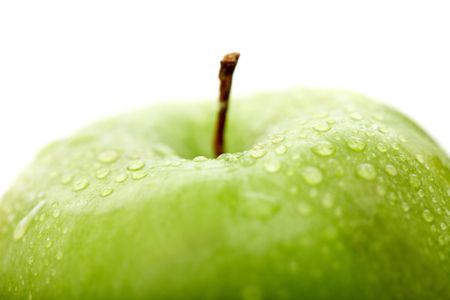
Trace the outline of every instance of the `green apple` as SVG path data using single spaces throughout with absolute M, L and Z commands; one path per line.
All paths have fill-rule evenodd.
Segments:
M 213 134 L 216 105 L 212 102 L 162 105 L 99 122 L 64 140 L 53 143 L 44 149 L 0 201 L 0 299 L 375 299 L 450 299 L 450 161 L 448 155 L 416 124 L 395 110 L 358 94 L 337 90 L 296 89 L 289 91 L 263 94 L 234 101 L 230 112 L 226 135 L 227 153 L 213 159 L 211 140 Z

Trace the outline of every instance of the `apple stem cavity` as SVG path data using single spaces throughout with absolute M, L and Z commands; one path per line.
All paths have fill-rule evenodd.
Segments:
M 225 55 L 222 60 L 219 75 L 220 84 L 219 105 L 215 135 L 214 140 L 214 149 L 216 157 L 224 153 L 224 136 L 226 117 L 227 113 L 230 94 L 232 83 L 233 74 L 239 58 L 241 54 L 234 52 Z

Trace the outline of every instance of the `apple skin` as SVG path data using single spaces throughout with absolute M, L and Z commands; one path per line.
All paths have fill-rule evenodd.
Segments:
M 268 93 L 233 101 L 229 114 L 226 141 L 230 153 L 215 159 L 193 158 L 200 155 L 211 157 L 216 103 L 201 103 L 160 105 L 100 122 L 81 131 L 73 137 L 48 145 L 0 201 L 0 299 L 345 299 L 447 299 L 450 295 L 449 225 L 450 211 L 450 162 L 447 154 L 416 124 L 395 110 L 361 95 L 339 90 L 296 89 L 284 92 Z

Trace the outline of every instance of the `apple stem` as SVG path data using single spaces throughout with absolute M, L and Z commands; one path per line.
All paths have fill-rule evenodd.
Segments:
M 219 73 L 220 87 L 219 104 L 219 108 L 216 128 L 214 140 L 214 149 L 216 157 L 217 157 L 224 152 L 224 136 L 226 117 L 232 83 L 233 74 L 239 58 L 240 54 L 235 52 L 224 55 L 222 60 L 220 69 Z

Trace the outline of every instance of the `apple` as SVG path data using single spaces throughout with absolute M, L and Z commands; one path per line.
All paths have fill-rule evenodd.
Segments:
M 215 107 L 213 103 L 164 104 L 105 120 L 86 128 L 69 138 L 51 144 L 41 152 L 0 201 L 0 299 L 370 299 L 448 299 L 450 295 L 450 240 L 449 236 L 450 200 L 450 161 L 448 155 L 415 123 L 395 110 L 359 94 L 338 90 L 300 88 L 281 92 L 266 93 L 235 100 L 230 110 L 226 134 L 227 152 L 215 158 L 210 140 L 213 135 Z

